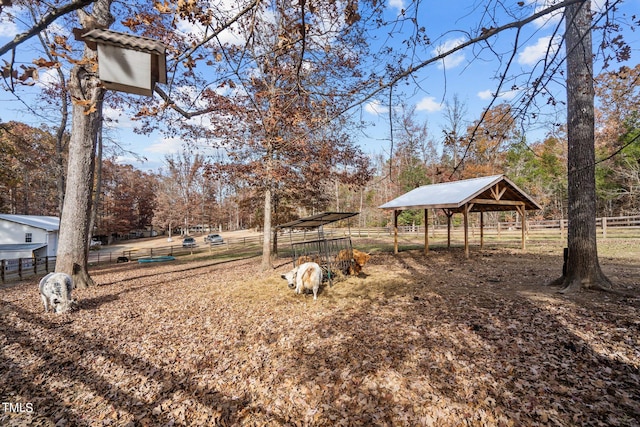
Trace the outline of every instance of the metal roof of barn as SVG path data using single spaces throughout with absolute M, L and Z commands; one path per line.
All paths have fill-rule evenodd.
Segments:
M 47 231 L 59 231 L 60 222 L 59 218 L 54 216 L 45 216 L 23 215 L 0 214 L 0 220 L 4 220 L 16 223 L 46 230 Z
M 504 175 L 495 175 L 485 177 L 421 186 L 402 195 L 380 206 L 381 209 L 394 210 L 417 209 L 433 209 L 437 208 L 450 210 L 452 212 L 461 212 L 466 204 L 473 204 L 470 211 L 474 212 L 499 211 L 514 210 L 514 206 L 523 206 L 527 210 L 537 210 L 542 208 L 531 197 L 519 188 Z
M 40 243 L 25 243 L 23 244 L 0 244 L 0 251 L 10 252 L 9 251 L 15 252 L 29 250 L 33 251 L 47 246 L 46 244 Z
M 277 226 L 277 228 L 299 228 L 308 229 L 320 227 L 330 223 L 336 222 L 345 219 L 358 215 L 358 212 L 324 212 L 322 213 L 299 219 L 283 224 Z

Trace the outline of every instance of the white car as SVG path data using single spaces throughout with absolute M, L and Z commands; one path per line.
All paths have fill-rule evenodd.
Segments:
M 218 234 L 210 234 L 204 237 L 204 241 L 207 243 L 214 244 L 220 244 L 224 243 L 224 241 L 222 237 Z

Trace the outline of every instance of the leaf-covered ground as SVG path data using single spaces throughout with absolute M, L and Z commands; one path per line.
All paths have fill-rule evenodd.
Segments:
M 0 288 L 0 425 L 59 426 L 267 425 L 350 426 L 582 426 L 640 426 L 640 299 L 640 260 L 604 259 L 604 270 L 626 295 L 594 293 L 562 295 L 544 285 L 561 271 L 561 259 L 554 253 L 493 249 L 475 253 L 466 261 L 459 251 L 433 251 L 425 258 L 420 251 L 374 254 L 361 277 L 336 280 L 332 287 L 324 286 L 316 302 L 309 295 L 296 296 L 279 276 L 290 267 L 286 263 L 266 275 L 260 275 L 258 258 L 228 262 L 204 261 L 117 265 L 92 271 L 98 287 L 74 292 L 80 307 L 67 315 L 44 314 L 35 281 Z

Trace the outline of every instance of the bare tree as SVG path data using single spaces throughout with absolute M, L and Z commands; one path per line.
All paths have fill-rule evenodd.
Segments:
M 449 156 L 452 163 L 452 168 L 456 168 L 462 155 L 461 149 L 463 149 L 462 143 L 465 130 L 465 126 L 464 121 L 467 110 L 466 105 L 460 99 L 458 95 L 454 94 L 452 101 L 446 101 L 444 115 L 446 119 L 446 123 L 442 131 L 444 135 L 443 150 L 445 155 Z
M 204 170 L 204 160 L 202 156 L 198 154 L 193 155 L 185 151 L 175 156 L 169 154 L 164 158 L 168 168 L 169 177 L 177 184 L 179 203 L 172 207 L 181 214 L 181 218 L 183 234 L 188 234 L 189 230 L 198 211 L 197 201 L 200 197 L 199 181 L 201 181 Z

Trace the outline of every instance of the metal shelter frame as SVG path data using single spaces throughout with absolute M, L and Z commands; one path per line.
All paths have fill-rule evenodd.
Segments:
M 324 234 L 323 226 L 331 223 L 350 218 L 359 214 L 356 212 L 325 212 L 296 220 L 283 224 L 277 225 L 276 230 L 290 229 L 289 233 L 292 251 L 292 260 L 294 267 L 300 257 L 308 257 L 308 259 L 316 261 L 324 270 L 329 280 L 332 285 L 332 268 L 337 268 L 343 271 L 348 270 L 353 260 L 350 226 L 348 222 L 348 237 L 336 238 L 331 238 L 327 239 Z M 293 237 L 292 233 L 294 229 L 303 230 L 304 234 L 302 242 L 293 242 Z M 317 228 L 317 239 L 307 240 L 306 232 Z M 339 259 L 339 254 L 346 249 L 346 259 Z
M 538 210 L 542 208 L 530 196 L 520 189 L 504 175 L 491 176 L 429 185 L 419 187 L 380 206 L 381 209 L 394 211 L 394 252 L 398 254 L 398 216 L 402 210 L 411 209 L 424 209 L 425 227 L 425 255 L 429 251 L 428 228 L 428 209 L 442 209 L 447 217 L 447 246 L 450 247 L 451 235 L 451 217 L 456 213 L 462 213 L 464 218 L 464 236 L 465 256 L 469 258 L 468 217 L 471 212 L 480 212 L 480 245 L 482 249 L 484 242 L 484 218 L 483 213 L 493 211 L 511 211 L 516 210 L 521 217 L 522 225 L 521 248 L 525 250 L 526 210 Z

